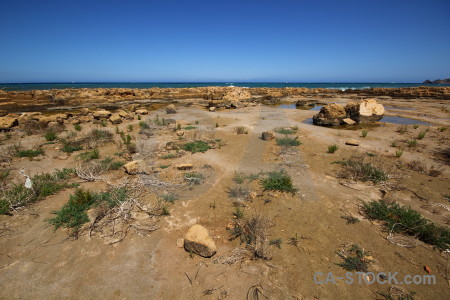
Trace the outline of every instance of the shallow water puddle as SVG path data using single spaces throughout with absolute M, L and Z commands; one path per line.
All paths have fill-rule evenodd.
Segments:
M 426 125 L 431 126 L 432 124 L 425 122 L 413 119 L 401 117 L 384 116 L 380 121 L 380 122 L 396 124 L 403 125 Z

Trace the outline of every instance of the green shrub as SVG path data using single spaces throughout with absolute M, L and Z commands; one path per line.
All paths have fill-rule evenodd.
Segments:
M 140 123 L 139 121 L 139 125 L 141 129 L 149 129 L 150 127 L 145 121 L 141 121 Z
M 422 131 L 418 134 L 417 139 L 421 140 L 422 139 L 425 137 L 426 133 L 425 131 Z
M 115 188 L 107 192 L 93 193 L 88 190 L 78 189 L 73 194 L 69 196 L 69 200 L 59 211 L 55 211 L 52 213 L 56 216 L 47 220 L 50 224 L 54 225 L 55 229 L 56 230 L 61 227 L 72 229 L 72 233 L 76 233 L 84 223 L 89 221 L 86 211 L 95 206 L 103 206 L 110 209 L 119 205 L 128 199 L 128 191 L 124 188 Z
M 82 160 L 84 161 L 88 161 L 94 159 L 98 159 L 99 157 L 99 150 L 95 148 L 91 150 L 80 154 L 78 157 Z
M 336 264 L 344 268 L 345 270 L 350 271 L 367 272 L 368 270 L 368 265 L 366 261 L 364 261 L 364 252 L 360 247 L 356 245 L 352 245 L 352 246 L 349 251 L 349 255 L 345 256 L 339 253 L 337 253 L 340 257 L 344 259 L 343 263 Z
M 438 127 L 438 131 L 441 132 L 445 131 L 447 128 L 442 126 L 443 127 Z
M 105 120 L 101 120 L 100 125 L 103 127 L 107 127 L 107 121 Z
M 297 146 L 301 145 L 301 143 L 298 139 L 298 137 L 293 138 L 286 136 L 285 137 L 276 139 L 277 145 L 282 146 Z
M 396 157 L 399 158 L 403 155 L 403 151 L 401 150 L 397 150 L 395 154 Z
M 35 157 L 40 155 L 44 155 L 44 150 L 39 148 L 39 149 L 34 150 L 28 149 L 30 150 L 17 150 L 16 155 L 18 157 L 28 157 L 30 158 Z
M 228 192 L 228 196 L 231 198 L 234 198 L 243 200 L 247 198 L 249 196 L 250 192 L 248 189 L 240 186 L 235 186 L 237 187 L 230 187 L 227 192 Z
M 79 124 L 74 124 L 74 130 L 79 131 L 83 130 L 82 129 L 82 126 Z
M 187 126 L 182 128 L 185 130 L 193 130 L 197 128 L 198 127 L 192 126 Z
M 275 129 L 275 133 L 276 132 L 280 134 L 287 135 L 294 134 L 298 131 L 298 127 L 296 125 L 295 127 L 291 127 L 285 128 Z
M 424 242 L 432 245 L 442 250 L 447 250 L 450 246 L 450 230 L 447 228 L 439 226 L 426 219 L 416 211 L 409 207 L 402 206 L 396 203 L 391 203 L 381 200 L 379 201 L 373 201 L 363 204 L 363 210 L 369 219 L 383 221 L 386 228 L 388 230 L 414 236 Z
M 47 141 L 54 141 L 57 137 L 57 136 L 56 132 L 52 131 L 47 131 L 44 136 Z
M 63 152 L 70 153 L 81 150 L 84 148 L 81 146 L 70 145 L 69 143 L 63 143 L 63 147 L 60 150 Z
M 244 215 L 244 212 L 242 208 L 238 207 L 236 207 L 234 213 L 233 211 L 233 216 L 237 219 L 242 219 Z
M 134 129 L 132 124 L 129 124 L 127 127 L 128 132 L 132 132 L 133 130 Z
M 172 153 L 168 153 L 170 154 L 164 155 L 160 158 L 165 159 L 170 159 L 178 157 L 174 154 Z
M 406 142 L 409 148 L 410 147 L 416 147 L 417 145 L 417 140 L 415 139 L 409 139 L 411 140 L 407 140 L 407 142 Z
M 235 172 L 233 177 L 232 179 L 235 183 L 240 184 L 244 183 L 246 176 L 244 173 L 240 172 Z
M 328 151 L 326 152 L 331 153 L 332 153 L 336 152 L 339 148 L 336 144 L 333 144 L 328 146 Z
M 183 150 L 188 151 L 192 153 L 203 152 L 201 153 L 205 152 L 210 149 L 210 148 L 209 144 L 203 141 L 194 141 L 196 142 L 192 142 L 184 144 L 182 147 Z
M 281 170 L 279 171 L 274 171 L 267 173 L 266 177 L 260 180 L 261 185 L 265 191 L 275 191 L 295 193 L 298 191 L 293 185 L 292 180 L 285 170 Z
M 174 203 L 178 198 L 178 196 L 173 193 L 168 193 L 166 194 L 160 195 L 160 197 L 163 201 L 171 203 Z
M 362 129 L 361 135 L 362 137 L 366 137 L 368 134 L 368 130 L 364 129 L 363 131 Z
M 106 170 L 117 170 L 121 168 L 125 163 L 120 161 L 114 161 L 113 158 L 109 157 L 106 158 L 100 161 L 100 163 L 103 169 Z

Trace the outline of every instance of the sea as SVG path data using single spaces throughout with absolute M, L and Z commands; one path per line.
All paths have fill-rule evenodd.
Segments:
M 133 89 L 164 88 L 187 88 L 213 86 L 222 87 L 231 87 L 254 88 L 259 87 L 278 88 L 291 87 L 314 88 L 339 89 L 341 90 L 354 89 L 387 88 L 413 87 L 426 86 L 450 86 L 447 84 L 434 84 L 412 83 L 327 83 L 310 83 L 288 82 L 79 82 L 66 82 L 62 83 L 0 83 L 0 89 L 7 91 L 47 90 L 54 89 L 68 89 L 91 88 L 129 88 Z

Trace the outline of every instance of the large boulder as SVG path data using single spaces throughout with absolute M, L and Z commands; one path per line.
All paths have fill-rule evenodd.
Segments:
M 112 114 L 109 119 L 111 122 L 111 123 L 116 125 L 122 123 L 122 119 L 120 115 L 117 113 L 113 114 Z
M 130 175 L 143 174 L 148 174 L 146 165 L 144 161 L 142 160 L 135 160 L 124 165 L 123 167 L 126 173 Z
M 17 126 L 19 125 L 18 118 L 14 117 L 4 116 L 6 117 L 0 117 L 0 130 L 7 129 L 9 129 L 15 126 Z
M 343 121 L 346 117 L 346 112 L 343 106 L 336 104 L 335 105 L 334 103 L 323 106 L 318 114 L 314 115 L 313 119 L 313 123 L 316 125 L 325 126 L 334 126 L 341 125 Z
M 94 118 L 98 120 L 99 119 L 106 119 L 110 117 L 112 113 L 106 110 L 100 110 L 93 113 Z
M 173 104 L 169 104 L 166 108 L 167 115 L 168 114 L 175 114 L 177 112 L 176 109 L 175 105 Z
M 216 253 L 217 249 L 214 241 L 209 234 L 207 229 L 199 224 L 194 224 L 196 225 L 191 226 L 184 238 L 184 247 L 186 251 L 197 254 L 203 257 L 207 257 L 207 258 L 211 257 Z
M 385 110 L 382 104 L 377 103 L 376 99 L 367 99 L 357 103 L 350 103 L 346 105 L 345 110 L 348 117 L 358 123 L 373 122 L 380 120 L 383 117 Z

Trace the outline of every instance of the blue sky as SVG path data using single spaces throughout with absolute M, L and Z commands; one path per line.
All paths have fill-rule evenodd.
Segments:
M 306 82 L 420 82 L 424 79 L 450 78 L 450 1 L 391 1 L 286 1 L 282 0 L 274 1 L 213 1 L 95 1 L 0 1 L 0 82 L 127 81 L 273 81 Z

